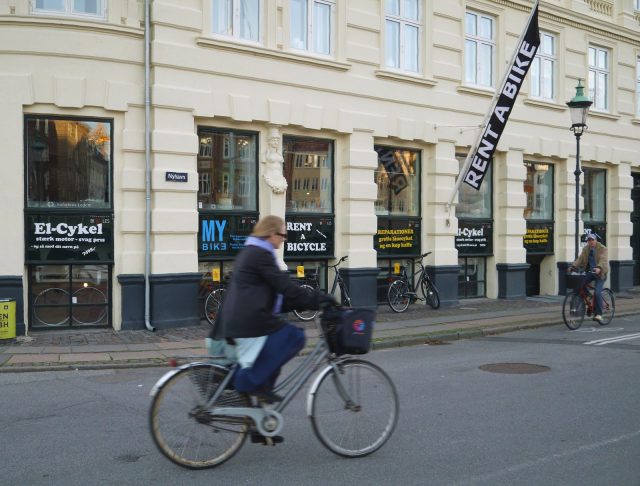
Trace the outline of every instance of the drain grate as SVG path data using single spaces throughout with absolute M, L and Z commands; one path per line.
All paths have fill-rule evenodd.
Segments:
M 508 374 L 533 374 L 545 372 L 550 370 L 550 367 L 541 365 L 526 363 L 495 363 L 491 364 L 480 365 L 478 369 L 489 372 Z

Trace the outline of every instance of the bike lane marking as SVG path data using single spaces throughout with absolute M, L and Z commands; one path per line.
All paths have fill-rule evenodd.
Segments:
M 605 327 L 607 328 L 599 327 L 587 327 L 585 328 L 581 328 L 573 331 L 569 330 L 569 332 L 576 332 L 576 333 L 580 332 L 584 333 L 605 332 L 615 332 L 622 331 L 625 329 L 622 327 L 617 328 L 613 327 Z
M 587 342 L 583 344 L 590 345 L 596 345 L 596 346 L 608 344 L 618 342 L 635 339 L 640 338 L 640 333 L 631 334 L 615 337 L 601 339 Z

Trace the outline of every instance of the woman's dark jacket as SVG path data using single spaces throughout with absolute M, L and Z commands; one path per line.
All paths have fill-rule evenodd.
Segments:
M 283 294 L 282 313 L 294 309 L 318 309 L 323 294 L 319 291 L 310 292 L 301 287 L 278 267 L 272 253 L 257 246 L 245 246 L 236 258 L 230 284 L 225 295 L 223 305 L 217 315 L 215 325 L 210 337 L 217 339 L 258 337 L 273 333 L 286 323 L 273 312 L 277 294 Z

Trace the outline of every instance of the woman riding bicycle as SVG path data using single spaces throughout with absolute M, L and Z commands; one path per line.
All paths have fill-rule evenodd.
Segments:
M 231 349 L 240 365 L 233 382 L 236 391 L 251 394 L 266 402 L 273 403 L 282 399 L 273 392 L 273 387 L 283 365 L 297 354 L 304 346 L 305 340 L 304 331 L 280 318 L 278 314 L 294 309 L 318 309 L 322 302 L 334 302 L 334 298 L 316 289 L 304 289 L 279 268 L 276 251 L 287 238 L 285 223 L 279 216 L 270 215 L 260 219 L 235 260 L 233 274 L 224 302 L 216 318 L 210 337 L 217 342 L 224 340 Z
M 582 250 L 579 256 L 569 268 L 570 271 L 576 269 L 587 272 L 583 285 L 586 285 L 592 281 L 595 281 L 594 292 L 596 297 L 595 302 L 595 314 L 593 319 L 599 322 L 602 320 L 602 298 L 601 293 L 609 270 L 608 253 L 607 247 L 597 241 L 597 236 L 593 233 L 589 233 L 586 237 L 587 244 Z

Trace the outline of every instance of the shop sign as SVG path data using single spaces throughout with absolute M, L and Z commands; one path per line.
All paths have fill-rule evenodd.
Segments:
M 419 220 L 404 219 L 392 219 L 379 217 L 377 232 L 374 238 L 374 248 L 378 253 L 378 257 L 391 256 L 418 256 L 420 253 L 420 224 Z
M 165 181 L 180 182 L 188 182 L 188 173 L 167 171 L 166 173 L 165 171 Z
M 458 231 L 455 240 L 455 244 L 460 256 L 491 255 L 493 252 L 492 242 L 493 238 L 493 222 L 477 222 L 458 220 Z
M 286 216 L 287 240 L 284 245 L 284 258 L 307 257 L 333 257 L 334 253 L 334 226 L 332 217 L 316 217 L 294 216 Z
M 214 259 L 235 256 L 244 245 L 246 240 L 257 221 L 257 216 L 239 215 L 199 214 L 198 243 L 198 256 L 200 260 Z
M 26 218 L 25 230 L 26 234 L 26 257 L 27 263 L 52 263 L 113 262 L 113 215 L 70 215 L 28 214 Z
M 598 241 L 606 246 L 606 222 L 598 223 L 593 222 L 589 223 L 584 223 L 583 233 L 580 238 L 581 243 L 586 243 L 586 235 L 590 233 L 595 233 L 598 237 Z
M 554 226 L 553 222 L 531 222 L 527 221 L 526 233 L 523 238 L 523 244 L 528 254 L 553 254 L 554 249 L 553 245 L 554 235 Z

